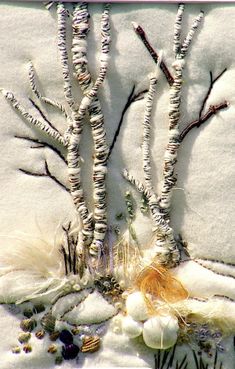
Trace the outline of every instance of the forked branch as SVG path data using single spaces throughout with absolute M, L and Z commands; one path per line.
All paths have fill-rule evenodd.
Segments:
M 65 185 L 61 182 L 53 175 L 51 173 L 48 166 L 47 161 L 45 161 L 45 172 L 43 173 L 37 173 L 33 172 L 20 168 L 19 167 L 19 171 L 23 172 L 24 174 L 36 177 L 47 177 L 51 178 L 54 182 L 65 190 L 65 191 L 70 192 L 70 189 Z

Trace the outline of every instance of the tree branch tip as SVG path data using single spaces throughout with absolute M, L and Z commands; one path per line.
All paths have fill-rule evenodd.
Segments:
M 137 31 L 138 26 L 139 27 L 138 23 L 134 22 L 131 22 L 132 25 L 135 31 Z

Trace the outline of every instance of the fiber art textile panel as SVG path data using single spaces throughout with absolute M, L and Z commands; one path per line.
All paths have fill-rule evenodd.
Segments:
M 95 368 L 214 369 L 235 369 L 235 251 L 234 247 L 235 175 L 234 149 L 235 145 L 235 5 L 231 3 L 105 3 L 0 1 L 0 126 L 1 153 L 0 174 L 0 335 L 1 369 Z

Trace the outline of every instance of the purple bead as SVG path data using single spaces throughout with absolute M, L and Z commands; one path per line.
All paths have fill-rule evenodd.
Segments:
M 68 344 L 70 345 L 63 346 L 62 349 L 62 355 L 65 360 L 71 360 L 76 358 L 79 352 L 79 347 L 77 345 L 73 344 Z
M 72 344 L 73 342 L 73 337 L 72 333 L 67 330 L 62 330 L 60 333 L 59 337 L 60 341 L 64 343 L 66 345 Z

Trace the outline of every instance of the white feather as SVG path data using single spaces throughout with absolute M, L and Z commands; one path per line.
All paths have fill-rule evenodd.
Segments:
M 77 289 L 78 285 L 83 284 L 78 277 L 73 276 L 65 277 L 64 270 L 63 259 L 58 246 L 49 244 L 40 239 L 36 239 L 25 240 L 12 237 L 14 245 L 6 250 L 2 246 L 0 249 L 0 301 L 7 303 L 20 303 L 24 301 L 34 299 L 39 297 L 47 300 L 59 295 L 63 291 L 72 291 L 75 284 Z M 90 280 L 86 278 L 86 284 Z

